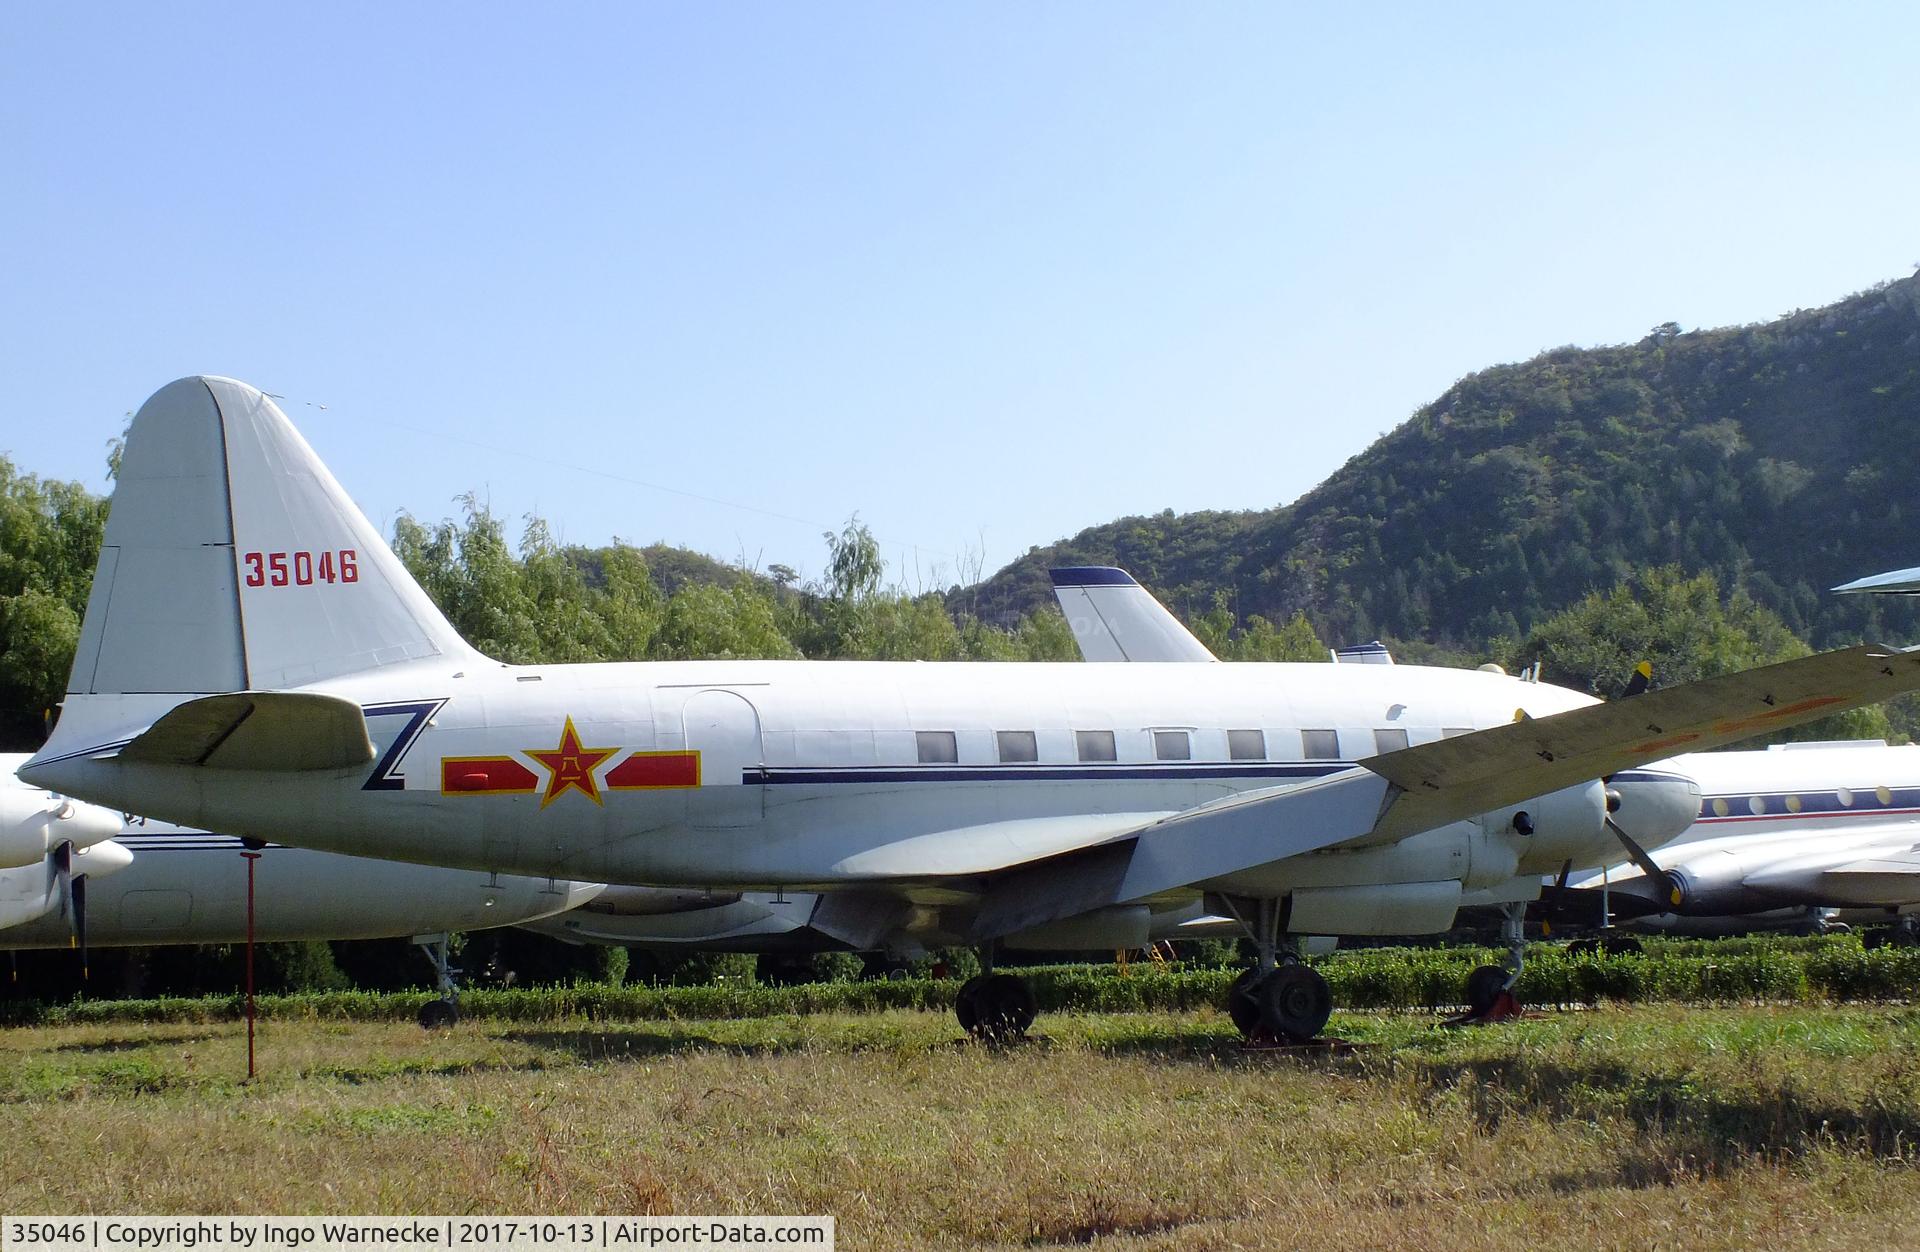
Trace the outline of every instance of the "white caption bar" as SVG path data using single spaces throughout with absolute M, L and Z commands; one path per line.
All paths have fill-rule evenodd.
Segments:
M 835 1218 L 822 1216 L 764 1217 L 718 1216 L 682 1217 L 351 1217 L 329 1218 L 185 1217 L 8 1217 L 0 1218 L 0 1252 L 276 1252 L 359 1252 L 371 1248 L 403 1249 L 407 1252 L 612 1252 L 665 1248 L 791 1248 L 832 1251 L 835 1245 Z

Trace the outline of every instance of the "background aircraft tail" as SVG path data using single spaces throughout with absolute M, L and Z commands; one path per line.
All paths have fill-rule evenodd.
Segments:
M 114 708 L 116 722 L 139 710 L 147 719 L 193 695 L 294 687 L 353 672 L 443 656 L 460 663 L 476 658 L 272 400 L 246 384 L 216 377 L 190 377 L 168 384 L 143 405 L 129 429 L 59 732 L 83 707 Z

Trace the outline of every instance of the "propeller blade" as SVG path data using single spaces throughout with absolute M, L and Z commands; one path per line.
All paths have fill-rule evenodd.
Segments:
M 1609 814 L 1603 819 L 1606 826 L 1622 845 L 1632 863 L 1644 873 L 1650 882 L 1662 882 L 1666 880 L 1666 873 L 1650 856 Z
M 1621 698 L 1626 698 L 1641 694 L 1650 688 L 1652 673 L 1651 662 L 1644 660 L 1635 666 L 1627 686 Z
M 90 973 L 86 933 L 86 890 L 87 874 L 73 876 L 70 886 L 74 943 L 78 950 L 83 981 L 88 980 Z
M 71 884 L 73 879 L 73 861 L 74 849 L 71 841 L 61 841 L 50 855 L 54 880 L 54 886 L 62 918 L 70 917 Z

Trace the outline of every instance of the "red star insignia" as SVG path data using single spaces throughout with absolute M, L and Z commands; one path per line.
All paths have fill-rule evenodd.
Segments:
M 586 748 L 581 746 L 574 724 L 568 716 L 557 750 L 527 750 L 526 754 L 550 771 L 550 781 L 541 805 L 543 809 L 567 789 L 578 790 L 598 805 L 602 803 L 593 771 L 617 752 L 618 748 Z

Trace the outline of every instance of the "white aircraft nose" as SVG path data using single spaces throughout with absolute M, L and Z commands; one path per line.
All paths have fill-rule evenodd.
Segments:
M 131 865 L 135 855 L 123 845 L 115 841 L 108 841 L 77 849 L 74 864 L 74 872 L 92 877 L 100 877 L 112 874 Z

